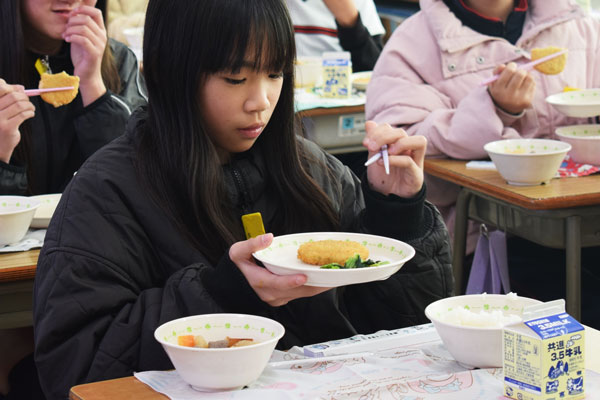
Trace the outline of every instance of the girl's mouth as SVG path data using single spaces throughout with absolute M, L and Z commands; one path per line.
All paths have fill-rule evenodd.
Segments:
M 260 124 L 256 124 L 243 128 L 239 129 L 240 133 L 244 136 L 252 139 L 258 137 L 264 128 L 264 125 Z

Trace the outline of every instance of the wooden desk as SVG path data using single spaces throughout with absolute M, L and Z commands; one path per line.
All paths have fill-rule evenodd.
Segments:
M 456 205 L 456 214 L 453 261 L 456 293 L 460 293 L 464 278 L 463 262 L 465 253 L 468 218 L 500 228 L 505 231 L 547 247 L 566 249 L 566 310 L 579 321 L 581 317 L 581 247 L 600 246 L 600 174 L 585 177 L 554 179 L 547 185 L 529 186 L 509 186 L 497 171 L 466 169 L 466 161 L 443 159 L 426 159 L 425 164 L 425 171 L 429 174 L 461 186 Z
M 320 108 L 310 109 L 298 112 L 298 116 L 302 118 L 307 138 L 315 142 L 330 153 L 335 154 L 348 153 L 365 150 L 362 145 L 362 141 L 365 135 L 365 120 L 364 105 L 356 105 L 354 106 L 348 106 L 328 108 Z
M 32 326 L 32 301 L 33 283 L 40 249 L 23 252 L 5 253 L 0 254 L 0 329 L 14 328 L 28 326 Z
M 136 379 L 134 376 L 128 377 L 79 385 L 71 388 L 69 395 L 69 399 L 74 400 L 105 400 L 128 399 L 161 400 L 168 399 L 168 397 L 155 391 L 145 384 Z
M 74 400 L 104 400 L 129 399 L 163 400 L 168 398 L 147 386 L 133 377 L 122 378 L 85 384 L 73 387 L 70 391 L 69 399 Z M 586 369 L 600 373 L 600 357 L 595 356 L 600 353 L 600 331 L 586 327 Z

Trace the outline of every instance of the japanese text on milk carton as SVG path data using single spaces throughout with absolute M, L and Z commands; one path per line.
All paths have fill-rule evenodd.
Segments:
M 548 399 L 584 399 L 584 327 L 565 311 L 563 299 L 545 303 L 525 308 L 522 322 L 506 326 L 503 332 L 503 348 L 504 394 L 508 397 L 519 400 Z
M 351 82 L 352 69 L 349 52 L 325 52 L 323 55 L 323 59 L 322 63 L 323 67 L 323 85 L 322 96 L 324 97 L 339 98 L 350 98 L 352 81 Z

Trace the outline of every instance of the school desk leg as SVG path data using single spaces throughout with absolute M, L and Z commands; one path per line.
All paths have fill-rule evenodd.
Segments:
M 453 270 L 455 285 L 455 295 L 459 295 L 463 292 L 464 270 L 464 260 L 466 248 L 466 242 L 468 222 L 468 209 L 471 196 L 471 192 L 463 187 L 458 195 L 456 206 L 456 212 L 453 243 Z
M 566 256 L 566 311 L 577 320 L 581 322 L 581 231 L 580 227 L 581 221 L 581 216 L 569 216 L 566 220 L 566 236 L 565 240 Z

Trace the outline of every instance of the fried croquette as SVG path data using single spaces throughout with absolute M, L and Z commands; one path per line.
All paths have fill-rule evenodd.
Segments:
M 69 103 L 77 96 L 79 85 L 79 77 L 68 75 L 65 71 L 55 74 L 42 73 L 39 85 L 40 89 L 44 88 L 67 87 L 73 86 L 73 90 L 68 90 L 43 93 L 39 96 L 46 102 L 53 105 L 55 108 Z
M 319 241 L 307 242 L 303 244 L 298 248 L 297 257 L 303 262 L 314 265 L 321 265 L 333 263 L 344 265 L 347 259 L 358 253 L 362 259 L 366 260 L 369 255 L 369 250 L 361 244 L 355 241 L 339 240 L 321 240 Z
M 566 63 L 567 57 L 566 53 L 534 66 L 534 68 L 542 73 L 552 75 L 557 74 L 563 71 L 565 67 Z M 556 47 L 552 46 L 541 48 L 533 48 L 531 51 L 531 60 L 533 61 L 563 50 L 563 48 Z

